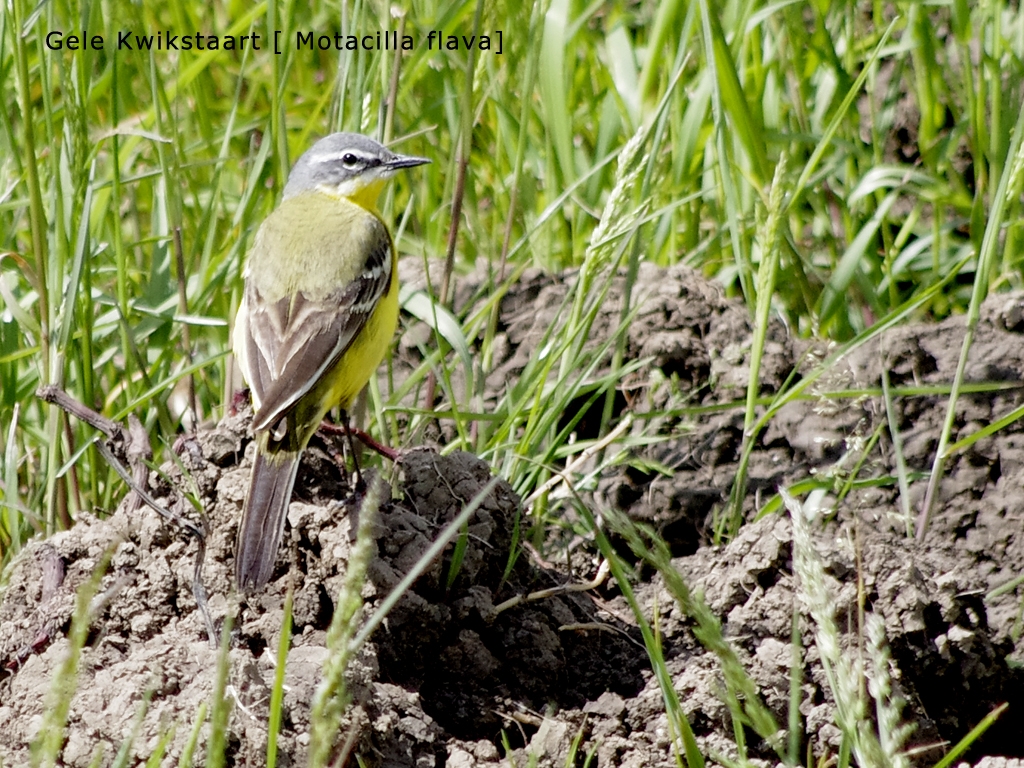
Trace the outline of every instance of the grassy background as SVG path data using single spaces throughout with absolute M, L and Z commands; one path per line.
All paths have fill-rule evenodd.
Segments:
M 78 509 L 108 508 L 124 490 L 90 446 L 92 432 L 33 399 L 37 385 L 54 382 L 116 420 L 133 411 L 144 419 L 159 453 L 174 439 L 193 400 L 200 420 L 219 416 L 233 383 L 225 355 L 246 249 L 258 224 L 275 204 L 291 163 L 318 136 L 339 128 L 401 141 L 399 149 L 436 160 L 401 180 L 383 210 L 401 229 L 400 251 L 423 258 L 452 257 L 456 269 L 487 261 L 498 275 L 530 263 L 552 270 L 583 266 L 587 276 L 569 315 L 569 334 L 585 333 L 587 308 L 614 266 L 683 261 L 716 278 L 747 303 L 759 323 L 777 313 L 795 333 L 852 339 L 909 302 L 920 316 L 963 311 L 993 286 L 1020 284 L 1018 180 L 1006 173 L 1020 103 L 1024 17 L 1009 4 L 727 3 L 593 4 L 413 3 L 399 13 L 382 4 L 202 3 L 180 5 L 12 0 L 0 18 L 0 70 L 5 106 L 0 138 L 0 542 L 5 557 L 33 532 L 68 525 Z M 551 375 L 550 365 L 525 377 L 525 384 L 481 430 L 472 430 L 473 402 L 447 403 L 467 447 L 486 455 L 527 493 L 544 477 L 514 460 L 528 446 L 554 457 L 558 437 L 528 392 Z M 115 51 L 117 34 L 126 28 L 136 34 L 262 34 L 260 51 Z M 295 31 L 361 34 L 400 29 L 414 40 L 412 51 L 296 51 Z M 428 31 L 491 35 L 492 51 L 426 49 Z M 47 32 L 83 30 L 104 36 L 104 50 L 48 50 Z M 460 317 L 445 335 L 457 351 L 463 338 L 483 337 L 483 354 L 469 365 L 487 367 L 487 320 Z M 557 368 L 563 375 L 583 364 L 571 342 L 559 348 Z M 446 367 L 466 362 L 454 352 L 431 360 L 443 388 Z M 283 56 L 269 50 L 271 30 L 282 31 Z M 987 231 L 992 239 L 981 273 L 977 261 Z
M 438 382 L 442 415 L 455 421 L 456 446 L 480 452 L 526 496 L 543 486 L 553 462 L 582 447 L 556 426 L 564 404 L 581 393 L 608 398 L 622 371 L 589 381 L 594 359 L 581 350 L 594 310 L 616 268 L 634 276 L 639 261 L 690 264 L 745 301 L 761 332 L 774 314 L 795 333 L 855 344 L 895 323 L 965 311 L 972 323 L 988 290 L 1021 285 L 1020 212 L 1024 16 L 1015 4 L 775 2 L 614 3 L 555 0 L 533 4 L 421 1 L 403 6 L 376 3 L 216 2 L 177 4 L 10 0 L 0 11 L 0 478 L 0 557 L 5 563 L 30 535 L 69 526 L 78 510 L 111 508 L 125 490 L 92 446 L 95 432 L 33 398 L 39 384 L 56 383 L 116 421 L 135 412 L 147 426 L 159 460 L 188 423 L 220 417 L 234 387 L 227 354 L 246 250 L 259 223 L 275 205 L 292 161 L 316 138 L 339 128 L 372 134 L 435 163 L 403 176 L 381 206 L 400 234 L 399 250 L 424 260 L 449 257 L 456 272 L 486 262 L 498 281 L 525 266 L 582 269 L 558 334 L 491 413 L 479 414 L 472 385 L 461 402 L 448 386 L 450 369 L 461 365 L 475 382 L 489 365 L 493 315 L 457 316 L 437 326 L 443 342 L 407 386 L 424 390 Z M 114 51 L 122 29 L 138 34 L 261 34 L 261 51 Z M 369 34 L 399 28 L 414 39 L 411 51 L 296 51 L 295 31 Z M 373 394 L 375 422 L 396 445 L 413 442 L 425 415 L 408 411 L 399 423 L 394 405 Z M 492 51 L 427 50 L 428 31 L 491 35 Z M 48 50 L 47 32 L 83 30 L 104 37 L 104 50 Z M 764 334 L 757 336 L 745 415 L 753 436 L 775 410 L 758 410 L 757 361 Z M 429 296 L 404 295 L 407 309 L 432 318 L 450 295 L 442 284 Z M 273 29 L 287 41 L 282 56 L 267 50 Z M 621 365 L 621 336 L 608 342 L 616 365 Z M 936 458 L 936 479 L 948 441 L 948 428 Z M 743 494 L 742 471 L 734 492 L 735 509 Z M 775 401 L 798 395 L 806 380 Z

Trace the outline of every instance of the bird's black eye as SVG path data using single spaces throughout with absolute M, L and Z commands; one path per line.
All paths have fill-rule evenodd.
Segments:
M 344 154 L 342 158 L 343 165 L 347 168 L 354 168 L 357 164 L 358 166 L 359 158 L 354 154 L 350 152 Z

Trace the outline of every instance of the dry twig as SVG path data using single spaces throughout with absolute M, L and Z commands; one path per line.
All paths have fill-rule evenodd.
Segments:
M 76 400 L 56 385 L 47 385 L 37 390 L 37 396 L 46 402 L 53 403 L 74 417 L 89 424 L 107 436 L 107 440 L 96 443 L 100 454 L 131 489 L 127 507 L 128 514 L 137 511 L 143 503 L 194 537 L 198 547 L 191 588 L 199 610 L 203 617 L 212 647 L 218 647 L 217 635 L 209 612 L 207 594 L 202 579 L 202 567 L 205 559 L 206 541 L 205 521 L 202 528 L 177 513 L 167 509 L 148 493 L 149 468 L 148 463 L 153 457 L 150 442 L 142 423 L 133 414 L 129 415 L 127 429 Z

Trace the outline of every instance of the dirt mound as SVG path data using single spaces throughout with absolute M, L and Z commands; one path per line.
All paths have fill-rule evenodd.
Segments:
M 596 609 L 587 598 L 569 593 L 524 608 L 495 612 L 502 600 L 566 581 L 557 572 L 541 570 L 522 556 L 505 572 L 514 529 L 520 504 L 506 484 L 499 484 L 474 516 L 456 577 L 449 581 L 450 560 L 437 560 L 389 615 L 387 625 L 360 659 L 353 677 L 361 696 L 353 721 L 364 729 L 360 745 L 384 765 L 443 764 L 445 751 L 465 742 L 464 750 L 497 758 L 496 748 L 472 743 L 495 735 L 521 712 L 542 711 L 549 702 L 577 708 L 609 689 L 630 697 L 640 688 L 643 663 L 624 623 L 609 633 L 575 628 L 596 624 Z M 189 734 L 187 727 L 213 690 L 216 651 L 210 648 L 189 588 L 195 545 L 183 543 L 154 515 L 142 513 L 130 520 L 123 508 L 106 520 L 85 516 L 74 529 L 28 547 L 13 572 L 0 609 L 2 660 L 13 669 L 0 711 L 6 762 L 19 765 L 28 758 L 23 749 L 38 728 L 51 678 L 68 646 L 65 636 L 78 588 L 90 577 L 107 551 L 116 552 L 100 587 L 105 602 L 86 651 L 71 709 L 66 765 L 88 764 L 99 744 L 112 756 L 130 730 L 146 695 L 151 701 L 139 735 L 137 753 L 151 752 L 170 723 L 180 724 L 168 754 L 177 759 Z M 257 765 L 266 747 L 266 720 L 274 669 L 271 656 L 281 629 L 283 597 L 289 585 L 295 586 L 294 643 L 289 657 L 282 752 L 300 765 L 305 759 L 310 703 L 325 660 L 325 634 L 354 540 L 353 505 L 296 502 L 289 511 L 290 537 L 270 587 L 241 606 L 231 656 L 237 710 L 233 728 L 237 758 Z M 402 458 L 403 500 L 384 505 L 379 518 L 378 551 L 370 569 L 367 610 L 390 592 L 443 528 L 491 478 L 486 465 L 466 453 L 443 457 L 432 451 L 414 451 Z M 213 496 L 205 578 L 215 622 L 230 610 L 232 531 L 247 478 L 246 468 L 229 468 L 214 483 L 215 465 L 192 467 L 192 477 Z M 235 419 L 199 441 L 204 450 L 213 442 L 241 444 L 241 420 Z M 57 561 L 66 571 L 54 594 L 43 596 L 44 568 Z
M 745 508 L 749 521 L 726 547 L 709 545 L 735 475 L 742 436 L 739 408 L 683 408 L 732 404 L 746 385 L 751 333 L 745 310 L 692 272 L 642 268 L 636 295 L 643 297 L 624 346 L 627 359 L 646 361 L 625 385 L 620 407 L 659 414 L 636 427 L 661 438 L 628 466 L 603 478 L 591 502 L 651 524 L 666 537 L 689 584 L 704 593 L 780 725 L 787 724 L 793 612 L 799 604 L 790 521 L 785 513 L 754 517 L 779 486 L 810 477 L 826 478 L 836 510 L 815 536 L 850 651 L 856 653 L 862 609 L 883 617 L 892 653 L 893 674 L 918 746 L 959 739 L 1000 701 L 1012 706 L 973 754 L 1020 757 L 1019 595 L 987 596 L 1017 575 L 1023 563 L 1024 438 L 1018 421 L 950 459 L 930 533 L 923 545 L 907 539 L 886 411 L 876 388 L 884 365 L 896 390 L 893 419 L 910 472 L 927 472 L 947 400 L 926 387 L 950 382 L 963 335 L 962 320 L 899 329 L 847 356 L 809 398 L 787 406 L 763 433 L 753 456 Z M 345 724 L 365 765 L 498 765 L 508 742 L 519 765 L 532 753 L 542 765 L 566 765 L 567 755 L 594 752 L 597 766 L 675 766 L 662 697 L 628 607 L 611 580 L 581 593 L 560 588 L 594 577 L 598 560 L 586 545 L 572 553 L 573 574 L 516 545 L 523 509 L 511 487 L 499 482 L 472 520 L 456 568 L 450 546 L 396 606 L 349 672 L 357 703 Z M 66 650 L 76 591 L 111 552 L 71 702 L 64 765 L 88 765 L 99 749 L 108 763 L 135 727 L 135 755 L 148 757 L 169 733 L 166 763 L 177 760 L 214 685 L 216 657 L 190 590 L 195 544 L 148 510 L 129 515 L 123 506 L 105 520 L 83 514 L 74 529 L 30 545 L 9 572 L 0 605 L 0 755 L 5 764 L 23 765 Z M 235 698 L 229 751 L 235 764 L 261 765 L 284 594 L 295 588 L 294 637 L 288 660 L 280 754 L 284 764 L 304 764 L 309 740 L 309 706 L 321 675 L 327 629 L 352 550 L 358 499 L 351 499 L 335 463 L 317 446 L 306 452 L 274 578 L 265 591 L 237 605 L 231 583 L 234 535 L 248 473 L 246 417 L 240 414 L 184 444 L 180 463 L 152 484 L 161 502 L 189 513 L 175 488 L 184 488 L 203 505 L 209 533 L 204 577 L 215 622 L 237 612 L 231 652 L 230 694 Z M 404 455 L 394 499 L 381 508 L 364 598 L 369 612 L 383 600 L 443 528 L 490 479 L 489 469 L 474 456 L 417 450 Z M 658 576 L 642 572 L 637 590 L 649 619 L 656 614 L 670 673 L 705 754 L 734 755 L 736 741 L 717 662 L 700 644 Z M 1024 399 L 1023 299 L 1003 296 L 988 303 L 967 373 L 977 390 L 958 404 L 956 440 L 1008 413 Z M 557 280 L 531 272 L 502 299 L 495 367 L 485 396 L 493 399 L 524 366 L 575 278 Z M 831 698 L 806 617 L 800 625 L 804 655 L 801 715 L 816 755 L 833 754 L 838 745 Z M 821 358 L 814 348 L 792 340 L 778 324 L 771 329 L 761 386 L 770 394 Z M 621 280 L 596 314 L 590 338 L 595 349 L 620 323 Z M 777 763 L 769 746 L 748 735 L 749 756 Z M 399 347 L 410 357 L 423 330 L 412 326 Z M 508 604 L 508 599 L 554 588 L 547 598 Z M 462 301 L 475 301 L 472 281 L 463 282 Z M 912 509 L 925 480 L 910 486 Z M 833 393 L 862 387 L 856 399 Z

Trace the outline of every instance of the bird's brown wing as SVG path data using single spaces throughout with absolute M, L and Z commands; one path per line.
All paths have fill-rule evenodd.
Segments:
M 246 347 L 239 358 L 243 363 L 243 373 L 252 390 L 258 409 L 253 426 L 256 431 L 271 428 L 290 413 L 298 401 L 318 383 L 326 371 L 342 356 L 365 326 L 368 319 L 391 284 L 393 258 L 390 239 L 382 229 L 382 237 L 377 238 L 370 249 L 363 270 L 352 282 L 315 300 L 302 291 L 272 302 L 266 300 L 255 286 L 246 284 L 246 315 L 240 341 Z

